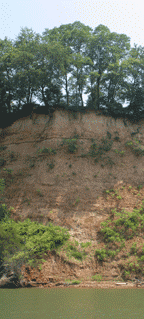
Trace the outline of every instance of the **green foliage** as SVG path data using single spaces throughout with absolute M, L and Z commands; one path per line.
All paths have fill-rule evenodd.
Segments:
M 49 169 L 53 169 L 55 166 L 55 165 L 53 161 L 51 163 L 47 163 L 47 164 L 49 167 Z
M 109 227 L 105 227 L 107 228 L 101 230 L 101 231 L 104 235 L 104 240 L 105 238 L 106 242 L 112 242 L 116 240 L 116 241 L 120 241 L 119 235 L 118 235 L 116 231 L 115 231 Z
M 15 161 L 17 158 L 18 154 L 16 155 L 17 154 L 13 151 L 9 151 L 10 156 L 10 160 L 13 161 Z
M 39 153 L 46 154 L 44 153 L 52 154 L 50 153 L 55 154 L 56 154 L 56 151 L 55 150 L 50 148 L 46 148 L 44 147 L 43 149 L 39 149 L 38 152 Z
M 11 207 L 7 212 L 7 205 L 5 204 L 0 204 L 0 222 L 5 219 L 9 218 L 11 213 L 10 214 L 10 210 L 13 208 Z
M 81 243 L 81 247 L 83 248 L 87 248 L 89 245 L 90 247 L 92 243 L 91 242 L 87 242 L 85 243 Z
M 95 254 L 96 255 L 98 260 L 101 261 L 102 261 L 106 260 L 107 256 L 107 253 L 105 249 L 96 249 Z
M 131 248 L 131 254 L 137 253 L 135 252 L 137 251 L 136 246 L 138 244 L 135 243 L 134 242 Z
M 105 241 L 109 244 L 107 244 L 107 249 L 97 250 L 96 249 L 96 254 L 97 258 L 101 261 L 106 259 L 106 258 L 110 257 L 114 258 L 114 257 L 125 245 L 125 239 L 129 239 L 138 234 L 136 231 L 138 230 L 138 227 L 143 227 L 144 221 L 144 213 L 143 204 L 139 211 L 135 209 L 132 213 L 128 212 L 124 213 L 118 213 L 115 211 L 111 211 L 117 216 L 121 216 L 117 219 L 112 221 L 109 219 L 101 223 L 101 227 L 100 232 L 103 236 Z M 135 254 L 136 250 L 136 245 L 133 245 L 131 249 L 131 253 Z M 141 256 L 138 261 L 143 261 L 144 250 L 143 248 L 141 252 Z M 111 242 L 114 247 L 115 247 L 111 252 L 108 248 Z M 122 242 L 120 246 L 116 243 Z M 139 226 L 140 223 L 143 226 Z M 118 249 L 116 249 L 116 246 L 118 246 Z M 107 225 L 110 223 L 110 226 Z
M 66 282 L 64 283 L 71 285 L 79 284 L 81 281 L 80 280 L 76 280 L 70 281 L 69 279 L 64 281 Z
M 64 246 L 67 255 L 69 258 L 73 257 L 78 260 L 81 260 L 82 262 L 83 257 L 87 256 L 86 255 L 85 251 L 83 250 L 82 252 L 78 251 L 76 247 L 78 246 L 78 242 L 76 241 L 72 243 L 72 244 L 68 242 L 67 244 L 66 242 L 65 248 Z
M 94 275 L 96 276 L 92 276 L 92 281 L 96 281 L 100 282 L 102 280 L 102 276 L 100 275 Z
M 5 219 L 9 218 L 11 209 L 13 209 L 11 206 L 10 208 L 7 212 L 7 205 L 3 204 L 0 204 L 0 222 Z M 0 194 L 3 194 L 5 187 L 5 181 L 4 179 L 0 179 Z M 3 198 L 0 199 L 3 200 Z
M 81 260 L 82 260 L 82 253 L 77 251 L 73 251 L 71 255 L 75 258 Z
M 4 158 L 0 158 L 0 166 L 2 166 L 6 163 L 5 162 Z
M 48 227 L 42 225 L 38 225 L 38 222 L 33 223 L 28 219 L 23 222 L 16 223 L 9 218 L 12 207 L 7 211 L 6 205 L 2 204 L 0 207 L 0 249 L 1 253 L 0 260 L 0 265 L 2 262 L 6 272 L 13 269 L 20 279 L 21 274 L 20 270 L 21 266 L 25 263 L 32 265 L 35 265 L 39 262 L 32 258 L 37 254 L 41 255 L 45 251 L 54 249 L 64 244 L 70 236 L 64 229 L 58 226 L 55 227 L 50 224 Z M 3 193 L 5 185 L 4 179 L 0 179 L 0 193 Z M 37 191 L 41 194 L 39 190 Z M 7 245 L 4 244 L 7 243 Z
M 6 146 L 0 146 L 0 151 L 2 151 L 6 149 L 8 147 Z
M 102 149 L 107 152 L 108 151 L 110 150 L 113 143 L 113 141 L 112 141 L 108 143 L 108 141 L 104 139 L 104 136 L 102 139 L 103 146 Z M 100 147 L 100 149 L 101 149 L 101 148 Z
M 3 194 L 3 192 L 5 188 L 5 181 L 2 177 L 2 179 L 0 179 L 0 194 Z
M 0 62 L 1 66 L 0 105 L 0 111 L 4 108 L 10 112 L 11 106 L 15 99 L 18 103 L 13 108 L 19 110 L 20 106 L 24 106 L 25 111 L 31 113 L 30 104 L 33 108 L 30 98 L 26 98 L 28 89 L 42 102 L 47 106 L 55 108 L 61 105 L 66 109 L 71 109 L 76 111 L 84 109 L 82 95 L 82 91 L 89 95 L 86 107 L 89 109 L 99 110 L 101 106 L 106 107 L 109 112 L 113 111 L 115 116 L 119 114 L 126 113 L 122 108 L 122 103 L 127 99 L 130 103 L 130 107 L 125 111 L 131 112 L 136 116 L 139 110 L 143 110 L 144 92 L 140 85 L 141 81 L 143 64 L 143 51 L 141 47 L 135 47 L 130 50 L 130 45 L 129 38 L 123 34 L 111 33 L 109 29 L 103 25 L 98 25 L 91 35 L 92 28 L 77 21 L 73 23 L 65 25 L 46 31 L 43 37 L 44 41 L 40 41 L 40 36 L 27 28 L 22 29 L 15 43 L 6 39 L 0 41 L 1 47 L 1 53 Z M 60 90 L 65 74 L 71 72 L 71 76 L 68 80 L 69 93 L 66 88 L 66 96 L 65 98 Z M 131 76 L 136 81 L 127 82 L 124 78 Z M 84 56 L 82 53 L 83 44 L 87 47 Z M 12 77 L 6 77 L 6 72 L 8 68 Z M 8 89 L 12 92 L 9 96 Z M 40 94 L 42 89 L 45 94 Z M 97 71 L 94 69 L 97 63 Z M 25 110 L 29 105 L 29 109 Z M 118 99 L 122 102 L 117 102 Z M 73 113 L 76 117 L 76 112 Z M 109 86 L 106 85 L 110 82 Z
M 82 281 L 76 280 L 74 280 L 70 283 L 74 285 L 77 284 L 78 284 Z
M 38 192 L 39 196 L 43 197 L 43 195 L 39 189 L 37 189 L 37 194 Z
M 8 169 L 4 168 L 3 171 L 5 171 L 9 174 L 12 174 L 13 169 Z
M 139 191 L 143 186 L 141 185 L 139 185 L 138 187 Z
M 3 237 L 3 242 L 6 234 L 10 239 L 7 243 L 7 247 L 3 249 L 3 254 L 5 257 L 4 261 L 8 264 L 15 261 L 25 260 L 29 264 L 33 265 L 34 261 L 33 257 L 37 255 L 41 256 L 41 254 L 47 251 L 58 248 L 64 244 L 68 240 L 70 236 L 66 229 L 64 229 L 59 226 L 53 226 L 50 222 L 49 226 L 45 226 L 36 222 L 32 222 L 28 219 L 23 222 L 16 223 L 12 220 L 5 222 L 3 221 L 1 224 L 4 236 Z M 16 234 L 13 239 L 12 234 Z M 15 244 L 15 249 L 14 247 Z
M 11 221 L 8 217 L 8 213 L 0 224 L 0 252 L 1 250 L 0 258 L 0 262 L 5 270 L 4 272 L 6 273 L 10 270 L 15 270 L 15 274 L 18 274 L 19 277 L 20 273 L 20 272 L 15 269 L 19 267 L 20 260 L 16 267 L 8 262 L 7 261 L 8 256 L 11 255 L 12 255 L 18 251 L 21 251 L 22 247 L 21 243 L 21 239 L 19 235 L 15 233 L 11 226 L 9 229 L 9 233 L 6 228 L 5 230 L 3 227 L 3 223 L 11 223 Z M 12 268 L 10 267 L 13 266 Z
M 114 138 L 115 141 L 119 141 L 121 139 L 117 136 L 115 137 Z
M 73 138 L 75 139 L 63 139 L 62 143 L 61 144 L 62 147 L 64 144 L 68 144 L 68 151 L 71 153 L 75 153 L 77 149 L 78 146 L 76 145 L 77 139 L 78 138 Z

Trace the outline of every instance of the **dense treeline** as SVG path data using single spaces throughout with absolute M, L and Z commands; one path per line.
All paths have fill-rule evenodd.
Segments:
M 11 124 L 14 120 L 31 114 L 33 110 L 38 113 L 44 114 L 48 114 L 59 108 L 83 112 L 90 109 L 95 111 L 99 110 L 116 117 L 125 117 L 126 116 L 139 119 L 144 113 L 144 48 L 134 45 L 134 48 L 130 48 L 130 38 L 123 34 L 111 33 L 109 29 L 104 25 L 100 25 L 93 29 L 77 21 L 72 24 L 62 25 L 58 28 L 49 29 L 45 29 L 42 36 L 38 34 L 34 34 L 32 30 L 27 28 L 21 30 L 20 34 L 14 42 L 6 39 L 0 41 L 0 127 L 4 127 Z M 82 93 L 89 94 L 84 108 Z M 33 103 L 33 97 L 37 98 L 43 106 Z M 122 108 L 126 99 L 129 103 L 128 107 Z M 65 96 L 62 93 L 62 87 L 66 92 Z M 68 80 L 69 73 L 71 75 Z

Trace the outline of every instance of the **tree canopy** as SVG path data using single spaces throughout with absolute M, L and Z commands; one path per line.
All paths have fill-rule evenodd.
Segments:
M 130 48 L 130 38 L 123 34 L 119 34 L 112 32 L 105 26 L 100 24 L 94 30 L 78 21 L 71 24 L 61 25 L 59 28 L 45 29 L 42 36 L 33 32 L 32 29 L 22 28 L 20 33 L 14 42 L 6 38 L 0 41 L 0 122 L 3 122 L 2 118 L 12 118 L 17 112 L 17 117 L 31 114 L 34 104 L 32 99 L 36 97 L 43 106 L 44 112 L 48 112 L 52 109 L 61 107 L 72 110 L 79 111 L 86 109 L 100 110 L 104 109 L 113 114 L 123 114 L 128 113 L 134 116 L 141 114 L 144 110 L 144 48 L 134 44 L 134 48 Z M 85 109 L 83 101 L 83 93 L 89 94 Z M 126 100 L 129 104 L 127 108 L 123 108 L 123 104 Z M 42 107 L 35 105 L 36 109 L 42 112 Z M 65 89 L 66 94 L 62 94 L 62 88 Z

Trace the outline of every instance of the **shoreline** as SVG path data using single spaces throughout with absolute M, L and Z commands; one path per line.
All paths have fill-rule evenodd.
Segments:
M 85 288 L 90 289 L 88 288 L 103 289 L 125 289 L 144 288 L 144 284 L 140 284 L 129 282 L 121 283 L 123 282 L 114 282 L 104 281 L 102 282 L 97 282 L 91 283 L 93 282 L 88 282 L 77 284 L 72 284 L 60 282 L 56 283 L 37 283 L 29 282 L 27 287 L 19 287 L 22 288 L 51 288 L 49 289 L 56 288 Z

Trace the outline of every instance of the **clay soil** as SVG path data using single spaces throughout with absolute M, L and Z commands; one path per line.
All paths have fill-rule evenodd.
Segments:
M 143 233 L 127 241 L 124 249 L 119 252 L 113 260 L 109 259 L 99 263 L 94 254 L 94 250 L 104 248 L 104 244 L 99 233 L 100 223 L 104 221 L 110 216 L 113 209 L 120 212 L 124 209 L 130 213 L 135 208 L 140 209 L 144 195 L 144 156 L 138 156 L 129 148 L 124 145 L 128 141 L 133 141 L 136 148 L 135 138 L 141 141 L 141 149 L 144 149 L 144 125 L 143 120 L 136 124 L 128 122 L 125 127 L 122 119 L 115 120 L 109 117 L 91 112 L 82 116 L 78 113 L 78 119 L 69 119 L 68 113 L 63 111 L 55 111 L 53 120 L 49 123 L 49 116 L 33 114 L 33 119 L 27 118 L 18 120 L 9 127 L 1 131 L 0 146 L 6 146 L 6 149 L 2 150 L 0 157 L 5 159 L 4 165 L 0 167 L 0 178 L 6 179 L 6 185 L 4 193 L 5 203 L 8 209 L 14 207 L 10 218 L 16 221 L 23 221 L 28 218 L 32 221 L 38 221 L 46 225 L 50 222 L 68 229 L 71 242 L 77 240 L 80 248 L 80 243 L 91 242 L 91 246 L 85 247 L 86 257 L 84 261 L 77 261 L 74 257 L 68 258 L 64 248 L 59 252 L 53 251 L 47 253 L 46 262 L 42 264 L 42 269 L 36 269 L 23 265 L 22 270 L 24 281 L 31 283 L 31 287 L 84 288 L 114 288 L 121 289 L 134 288 L 143 286 L 137 286 L 132 282 L 136 276 L 143 282 L 143 276 L 135 273 L 125 277 L 123 276 L 128 253 L 133 243 L 137 242 L 139 248 L 144 242 Z M 108 138 L 109 133 L 113 142 L 112 148 L 103 154 L 96 164 L 92 156 L 81 157 L 82 153 L 86 154 L 90 151 L 93 139 L 97 144 L 102 143 L 102 138 Z M 69 139 L 76 135 L 78 148 L 74 153 L 70 152 L 67 145 L 62 143 L 63 138 Z M 37 154 L 37 150 L 45 148 L 55 149 L 57 154 Z M 121 198 L 117 196 L 111 196 L 105 191 L 113 189 Z M 69 281 L 80 280 L 80 284 L 69 285 L 64 283 Z M 92 276 L 101 276 L 101 281 L 92 280 Z M 12 175 L 2 169 L 12 169 Z M 130 261 L 135 262 L 135 256 L 132 255 Z M 116 285 L 126 281 L 127 285 Z M 119 136 L 119 141 L 113 138 Z M 124 150 L 124 155 L 119 154 Z M 143 187 L 138 189 L 139 184 Z

